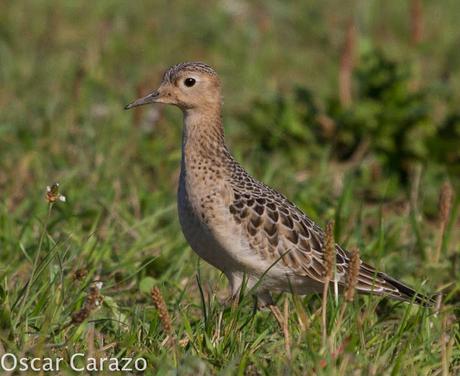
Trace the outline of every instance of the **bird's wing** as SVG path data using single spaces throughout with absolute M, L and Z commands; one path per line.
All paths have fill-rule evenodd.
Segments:
M 294 275 L 307 277 L 320 283 L 324 282 L 326 273 L 323 248 L 323 244 L 325 235 L 321 228 L 310 219 L 298 208 L 277 191 L 246 176 L 244 184 L 234 188 L 234 198 L 229 208 L 234 219 L 245 231 L 251 247 L 259 256 L 272 261 L 281 263 Z M 413 300 L 421 305 L 426 298 L 416 293 L 413 289 L 366 264 L 361 261 L 356 289 L 362 292 L 389 296 L 402 300 Z M 351 257 L 350 253 L 336 244 L 336 270 L 335 279 L 342 287 L 346 282 L 346 276 L 349 266 Z
M 325 274 L 323 247 L 324 233 L 318 226 L 282 195 L 275 191 L 266 191 L 267 187 L 254 187 L 251 192 L 235 189 L 234 199 L 229 209 L 235 221 L 243 227 L 248 238 L 251 248 L 263 258 L 272 261 L 278 260 L 281 264 L 290 269 L 293 274 L 307 277 L 319 282 L 323 282 Z M 336 263 L 337 275 L 340 281 L 346 271 L 348 258 L 345 252 L 338 246 L 336 252 Z

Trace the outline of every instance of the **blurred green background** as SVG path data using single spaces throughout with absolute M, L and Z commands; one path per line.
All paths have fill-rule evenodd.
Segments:
M 155 185 L 171 191 L 172 186 L 160 173 L 146 176 L 145 169 L 165 169 L 168 177 L 177 165 L 180 122 L 180 114 L 174 109 L 145 109 L 134 114 L 121 111 L 124 103 L 156 87 L 164 70 L 171 64 L 187 60 L 203 60 L 214 66 L 223 78 L 228 142 L 239 156 L 254 157 L 253 169 L 261 173 L 268 168 L 251 153 L 267 155 L 282 163 L 287 151 L 290 166 L 297 170 L 309 169 L 323 157 L 347 162 L 362 145 L 366 155 L 378 160 L 373 166 L 390 174 L 399 174 L 404 184 L 414 165 L 419 162 L 429 168 L 435 163 L 442 167 L 437 171 L 458 177 L 460 160 L 457 144 L 459 140 L 460 30 L 457 25 L 458 1 L 445 1 L 442 6 L 433 2 L 383 1 L 323 2 L 319 3 L 218 1 L 214 2 L 134 2 L 102 1 L 92 4 L 46 1 L 5 2 L 1 16 L 0 45 L 1 164 L 0 186 L 8 202 L 23 198 L 56 178 L 71 189 L 75 182 L 91 181 L 88 190 L 103 191 L 117 179 L 128 181 L 141 177 L 137 189 L 144 192 L 155 190 Z M 351 82 L 341 86 L 339 76 L 351 74 Z M 76 202 L 82 199 L 72 194 Z
M 336 221 L 336 238 L 347 246 L 359 245 L 364 258 L 418 286 L 427 278 L 429 291 L 456 281 L 451 298 L 458 302 L 459 258 L 458 185 L 460 178 L 460 1 L 374 0 L 302 2 L 298 1 L 92 1 L 0 1 L 0 268 L 3 327 L 1 338 L 6 349 L 21 349 L 32 341 L 27 333 L 34 330 L 42 333 L 62 325 L 84 303 L 86 284 L 75 286 L 73 272 L 85 269 L 86 283 L 98 277 L 107 285 L 104 317 L 123 314 L 130 327 L 130 336 L 120 334 L 117 324 L 101 323 L 98 330 L 119 343 L 118 351 L 147 351 L 162 332 L 146 292 L 153 285 L 161 285 L 173 312 L 195 311 L 201 300 L 194 280 L 198 262 L 183 239 L 174 209 L 180 157 L 181 113 L 176 108 L 145 107 L 127 113 L 123 105 L 157 87 L 165 68 L 181 61 L 200 60 L 210 64 L 220 73 L 224 92 L 224 118 L 228 143 L 242 165 L 258 178 L 282 191 L 321 225 L 333 217 Z M 439 193 L 444 182 L 455 193 L 446 227 L 439 241 Z M 47 223 L 45 187 L 58 180 L 68 202 L 55 205 Z M 29 303 L 16 311 L 37 254 L 43 268 L 37 269 Z M 202 264 L 204 279 L 221 296 L 226 283 L 219 273 Z M 49 341 L 78 343 L 85 335 L 74 328 L 68 328 Z M 212 361 L 199 350 L 188 350 L 219 370 L 240 350 Z M 175 364 L 170 355 L 157 348 L 162 355 L 149 355 L 167 365 Z M 139 340 L 138 331 L 147 326 L 152 339 Z M 358 358 L 354 367 L 367 369 L 366 358 Z M 433 263 L 433 254 L 441 247 L 441 257 Z M 271 369 L 264 357 L 259 366 Z M 50 313 L 42 308 L 51 305 L 56 309 Z M 388 358 L 378 363 L 385 370 Z M 258 337 L 260 327 L 248 341 Z M 37 246 L 44 233 L 43 247 Z

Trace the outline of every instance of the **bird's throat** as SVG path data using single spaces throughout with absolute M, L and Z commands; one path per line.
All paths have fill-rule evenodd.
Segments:
M 223 149 L 225 149 L 223 125 L 219 108 L 219 111 L 197 111 L 191 110 L 184 113 L 184 123 L 182 139 L 182 148 L 183 156 L 187 159 L 191 158 L 195 155 L 201 158 L 209 158 L 214 159 L 221 154 Z

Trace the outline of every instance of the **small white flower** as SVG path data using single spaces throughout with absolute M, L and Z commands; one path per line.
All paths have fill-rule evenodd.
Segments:
M 46 189 L 46 199 L 49 203 L 53 203 L 57 201 L 66 202 L 66 197 L 59 192 L 59 183 L 55 183 L 51 186 L 47 186 Z

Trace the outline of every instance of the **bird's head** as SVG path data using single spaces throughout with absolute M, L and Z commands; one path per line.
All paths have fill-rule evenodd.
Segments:
M 203 110 L 220 106 L 221 100 L 221 95 L 220 82 L 216 73 L 209 65 L 199 62 L 187 62 L 172 66 L 165 72 L 159 88 L 145 96 L 134 101 L 126 106 L 125 109 L 130 109 L 139 106 L 151 103 L 160 103 L 176 105 L 184 111 L 193 110 Z

